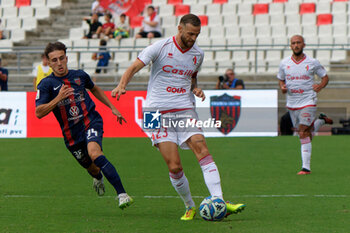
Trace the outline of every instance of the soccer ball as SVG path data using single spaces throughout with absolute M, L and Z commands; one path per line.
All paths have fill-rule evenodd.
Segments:
M 209 221 L 221 221 L 225 216 L 227 211 L 226 204 L 221 198 L 213 196 L 214 197 L 210 196 L 204 199 L 201 203 L 199 209 L 200 215 L 204 220 Z

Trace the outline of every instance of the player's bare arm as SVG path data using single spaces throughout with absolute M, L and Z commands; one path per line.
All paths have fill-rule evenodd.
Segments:
M 0 70 L 0 78 L 2 81 L 6 81 L 7 79 L 7 75 L 2 73 Z
M 203 102 L 205 99 L 206 98 L 204 93 L 202 89 L 197 87 L 197 76 L 196 73 L 193 77 L 192 75 L 191 84 L 191 89 L 194 95 L 202 99 Z
M 281 90 L 283 94 L 287 93 L 287 88 L 284 80 L 279 80 L 279 85 Z
M 119 111 L 117 109 L 111 102 L 106 95 L 102 89 L 96 85 L 91 89 L 91 93 L 101 102 L 111 109 L 113 114 L 116 116 L 117 116 L 117 120 L 121 125 L 123 121 L 126 122 L 126 121 Z
M 111 95 L 115 98 L 116 96 L 118 101 L 121 95 L 126 93 L 126 87 L 127 85 L 135 74 L 145 66 L 143 62 L 138 59 L 136 59 L 130 67 L 126 70 L 122 76 L 120 81 L 117 87 L 113 89 Z
M 36 116 L 40 119 L 50 113 L 57 105 L 60 101 L 66 98 L 74 93 L 74 89 L 69 87 L 65 85 L 62 85 L 58 94 L 55 98 L 48 103 L 37 106 L 35 112 Z
M 324 88 L 326 87 L 329 81 L 329 78 L 327 74 L 326 76 L 324 76 L 319 84 L 314 84 L 313 86 L 313 90 L 318 93 L 319 92 Z

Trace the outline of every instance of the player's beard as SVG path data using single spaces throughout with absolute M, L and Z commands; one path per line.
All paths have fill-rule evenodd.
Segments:
M 188 40 L 186 40 L 185 36 L 182 35 L 181 38 L 182 43 L 186 46 L 186 49 L 191 48 L 194 44 L 195 43 Z
M 299 52 L 293 51 L 293 54 L 298 57 L 299 56 L 302 54 L 303 54 L 303 50 L 302 48 Z

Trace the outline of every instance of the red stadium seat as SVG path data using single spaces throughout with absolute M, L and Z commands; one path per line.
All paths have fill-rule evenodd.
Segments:
M 288 2 L 288 0 L 273 0 L 274 3 L 281 3 Z
M 30 6 L 31 2 L 31 0 L 16 0 L 16 7 L 29 6 Z
M 142 26 L 143 18 L 145 17 L 141 16 L 133 16 L 135 17 L 130 17 L 130 27 L 133 28 L 140 27 Z
M 333 0 L 333 2 L 348 2 L 350 0 Z
M 184 15 L 190 13 L 190 6 L 188 5 L 175 5 L 175 16 L 179 16 Z
M 332 14 L 321 14 L 317 16 L 317 26 L 323 25 L 332 24 Z
M 213 3 L 216 4 L 224 4 L 228 2 L 228 0 L 213 0 Z
M 183 1 L 181 0 L 168 0 L 168 4 L 173 4 L 174 5 L 178 4 L 182 4 Z
M 253 15 L 262 14 L 267 14 L 269 9 L 269 4 L 254 4 L 253 9 Z
M 298 13 L 302 14 L 315 13 L 315 9 L 316 7 L 315 3 L 302 3 L 300 6 L 300 12 Z
M 208 24 L 208 16 L 204 15 L 200 15 L 198 16 L 201 22 L 201 26 L 207 26 Z
M 152 4 L 152 0 L 144 0 L 144 3 L 147 5 L 151 5 Z

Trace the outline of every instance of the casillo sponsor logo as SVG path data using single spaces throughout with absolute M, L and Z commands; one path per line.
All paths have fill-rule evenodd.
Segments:
M 185 89 L 181 87 L 182 88 L 177 88 L 168 86 L 167 89 L 166 87 L 167 92 L 174 93 L 179 93 L 183 94 L 181 93 L 186 93 L 186 89 Z
M 302 89 L 291 89 L 291 93 L 300 94 L 301 94 L 305 91 Z
M 287 76 L 287 80 L 309 80 L 310 78 L 310 77 L 306 75 L 301 75 L 303 76 Z
M 180 75 L 187 76 L 191 77 L 193 75 L 194 71 L 189 69 L 185 70 L 174 68 L 174 67 L 170 65 L 166 65 L 162 67 L 162 70 L 167 73 L 179 74 Z

